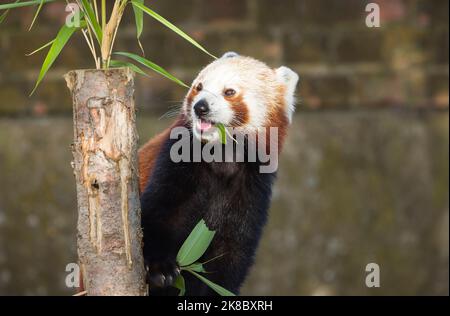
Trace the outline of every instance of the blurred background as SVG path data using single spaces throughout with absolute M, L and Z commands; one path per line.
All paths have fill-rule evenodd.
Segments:
M 445 0 L 377 0 L 381 11 L 381 28 L 369 28 L 365 25 L 367 0 L 153 0 L 145 3 L 191 35 L 216 56 L 231 50 L 260 59 L 275 67 L 286 65 L 296 70 L 301 78 L 298 93 L 298 107 L 282 157 L 269 220 L 254 266 L 241 293 L 250 295 L 449 295 L 449 2 Z M 0 26 L 0 295 L 67 295 L 74 292 L 64 285 L 66 263 L 76 262 L 75 226 L 76 216 L 75 182 L 72 174 L 70 145 L 72 138 L 71 98 L 62 77 L 69 69 L 94 68 L 89 51 L 80 35 L 73 38 L 35 94 L 29 97 L 45 54 L 25 55 L 53 38 L 65 18 L 64 4 L 55 3 L 45 6 L 32 32 L 27 32 L 35 9 L 15 9 Z M 148 58 L 167 69 L 186 82 L 190 82 L 211 58 L 146 16 L 142 42 Z M 186 90 L 155 74 L 148 78 L 136 77 L 136 99 L 138 107 L 138 127 L 142 144 L 170 123 L 170 119 L 160 117 L 183 99 Z M 133 14 L 129 9 L 118 36 L 117 49 L 140 53 L 135 38 Z M 366 264 L 376 262 L 381 269 L 381 285 L 378 289 L 365 287 Z

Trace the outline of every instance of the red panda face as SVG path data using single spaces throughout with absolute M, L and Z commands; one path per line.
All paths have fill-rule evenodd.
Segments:
M 227 127 L 233 127 L 235 131 L 246 133 L 252 133 L 263 127 L 277 127 L 286 129 L 290 122 L 294 107 L 294 93 L 299 76 L 287 67 L 281 67 L 275 70 L 263 63 L 252 58 L 239 56 L 234 53 L 227 53 L 221 58 L 211 63 L 203 69 L 193 83 L 183 105 L 183 112 L 191 124 L 194 136 L 205 141 L 216 141 L 220 139 L 219 131 L 215 126 L 220 123 Z

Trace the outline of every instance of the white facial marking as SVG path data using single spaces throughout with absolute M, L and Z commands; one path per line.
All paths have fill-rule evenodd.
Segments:
M 233 52 L 229 52 L 204 68 L 193 82 L 193 87 L 197 87 L 200 82 L 202 87 L 193 99 L 190 108 L 193 132 L 197 138 L 209 141 L 220 141 L 220 136 L 215 124 L 220 123 L 226 126 L 238 125 L 239 120 L 238 113 L 233 109 L 232 102 L 233 98 L 224 96 L 225 90 L 232 89 L 236 91 L 235 98 L 241 100 L 245 104 L 247 113 L 247 120 L 244 125 L 238 127 L 241 131 L 250 132 L 256 132 L 258 128 L 265 127 L 268 121 L 268 116 L 272 107 L 279 103 L 279 96 L 280 86 L 285 85 L 285 109 L 280 109 L 285 111 L 290 121 L 295 108 L 294 92 L 298 79 L 298 75 L 288 68 L 283 66 L 274 71 L 263 63 L 252 58 L 240 56 Z M 205 101 L 209 107 L 209 111 L 200 117 L 194 112 L 194 106 L 201 100 Z M 189 106 L 185 101 L 184 107 Z
M 191 117 L 193 124 L 193 130 L 196 137 L 211 141 L 219 140 L 220 136 L 214 124 L 221 123 L 226 126 L 231 124 L 235 115 L 235 114 L 229 103 L 224 97 L 223 92 L 227 89 L 234 89 L 239 94 L 239 89 L 235 83 L 239 82 L 239 79 L 235 72 L 225 65 L 220 65 L 213 70 L 215 71 L 203 71 L 194 82 L 194 87 L 200 83 L 202 84 L 202 89 L 197 94 L 193 100 L 191 106 Z M 205 101 L 209 108 L 209 112 L 201 119 L 195 114 L 194 107 L 201 100 Z M 204 121 L 212 123 L 211 127 L 206 129 L 202 128 L 202 121 L 205 128 Z

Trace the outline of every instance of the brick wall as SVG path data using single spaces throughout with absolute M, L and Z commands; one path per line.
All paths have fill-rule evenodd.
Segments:
M 284 63 L 300 73 L 299 107 L 281 159 L 279 178 L 275 186 L 270 216 L 252 273 L 243 290 L 243 294 L 260 295 L 278 294 L 321 295 L 332 294 L 355 295 L 448 295 L 449 125 L 448 0 L 373 0 L 381 5 L 382 28 L 370 29 L 365 26 L 365 0 L 147 0 L 147 4 L 185 30 L 216 55 L 232 50 L 261 59 L 275 67 Z M 94 67 L 82 37 L 74 37 L 36 93 L 28 98 L 45 54 L 28 57 L 24 55 L 52 39 L 65 18 L 63 5 L 51 4 L 42 13 L 33 32 L 26 32 L 33 17 L 33 10 L 15 11 L 0 27 L 0 216 L 0 294 L 71 294 L 63 282 L 65 264 L 77 261 L 74 237 L 76 196 L 70 164 L 71 120 L 71 98 L 61 76 L 70 69 Z M 212 59 L 147 17 L 142 41 L 148 57 L 188 83 Z M 139 115 L 137 123 L 142 143 L 170 123 L 156 118 L 183 99 L 186 90 L 153 73 L 150 78 L 139 77 L 136 81 L 136 96 L 141 113 L 151 113 L 157 116 Z M 140 51 L 135 39 L 133 16 L 129 14 L 119 35 L 117 50 Z M 382 268 L 382 288 L 369 290 L 364 284 L 364 267 L 369 262 L 378 262 Z M 439 109 L 443 111 L 417 111 L 417 109 Z M 17 119 L 4 116 L 34 116 Z M 35 119 L 46 114 L 49 118 Z
M 449 39 L 449 2 L 445 0 L 376 0 L 381 9 L 381 28 L 367 28 L 365 6 L 370 1 L 356 0 L 177 0 L 154 0 L 147 4 L 185 30 L 215 55 L 231 50 L 261 59 L 274 67 L 284 64 L 298 71 L 301 77 L 299 96 L 301 109 L 349 109 L 386 107 L 427 108 L 448 108 L 449 100 Z M 61 75 L 70 69 L 94 67 L 88 50 L 80 35 L 73 38 L 35 95 L 28 97 L 45 54 L 28 57 L 23 56 L 51 39 L 65 19 L 64 4 L 53 3 L 47 6 L 40 16 L 37 26 L 30 32 L 26 31 L 33 16 L 33 10 L 25 9 L 13 12 L 0 28 L 0 115 L 34 115 L 71 113 L 71 101 Z M 210 58 L 147 16 L 142 40 L 146 56 L 189 83 L 201 67 L 210 62 Z M 185 90 L 153 73 L 150 79 L 138 77 L 136 88 L 137 100 L 142 112 L 162 113 L 183 98 Z M 132 13 L 129 9 L 115 49 L 139 52 L 134 33 Z

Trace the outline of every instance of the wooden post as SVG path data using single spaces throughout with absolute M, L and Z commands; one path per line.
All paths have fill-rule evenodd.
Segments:
M 138 185 L 137 150 L 137 133 L 135 124 L 134 81 L 133 72 L 127 68 L 104 70 L 80 70 L 68 72 L 65 77 L 73 98 L 73 121 L 74 125 L 73 164 L 76 183 L 78 206 L 78 253 L 84 288 L 88 295 L 146 295 L 145 274 L 142 252 L 142 234 L 140 220 L 140 207 Z

